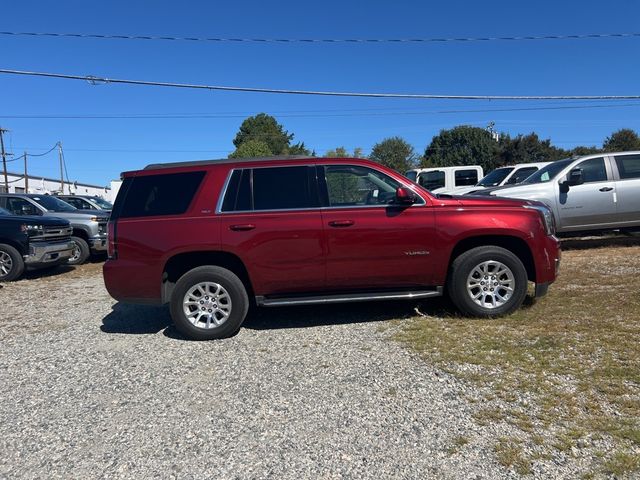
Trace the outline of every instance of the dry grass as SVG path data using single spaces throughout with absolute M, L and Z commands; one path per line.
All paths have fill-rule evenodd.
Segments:
M 520 473 L 528 473 L 532 461 L 558 453 L 593 458 L 583 475 L 599 474 L 632 475 L 640 469 L 640 246 L 564 251 L 560 279 L 550 288 L 548 296 L 502 319 L 463 319 L 442 311 L 431 317 L 410 319 L 398 337 L 426 357 L 456 375 L 486 388 L 488 404 L 476 414 L 479 423 L 507 422 L 519 428 L 518 439 L 500 439 L 496 445 L 496 454 L 503 464 L 512 466 Z M 586 453 L 601 450 L 601 456 Z

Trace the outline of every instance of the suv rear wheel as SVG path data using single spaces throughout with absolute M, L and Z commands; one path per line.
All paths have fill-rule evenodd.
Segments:
M 454 260 L 448 282 L 448 291 L 451 298 L 458 309 L 466 315 L 480 317 L 490 317 L 508 314 L 520 307 L 526 295 L 528 282 L 526 270 L 521 260 L 510 251 L 500 247 L 490 246 L 472 248 L 462 254 Z
M 15 248 L 9 245 L 4 244 L 0 244 L 0 281 L 11 281 L 20 277 L 24 270 L 25 266 L 23 258 Z
M 224 268 L 213 266 L 202 266 L 189 271 L 179 279 L 172 293 L 170 305 L 171 315 L 177 329 L 188 338 L 195 340 L 204 340 L 225 338 L 234 335 L 239 329 L 247 314 L 249 303 L 247 292 L 241 280 L 232 272 Z

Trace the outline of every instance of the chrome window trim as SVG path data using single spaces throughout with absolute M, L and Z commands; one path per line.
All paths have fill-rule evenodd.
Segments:
M 290 167 L 311 166 L 307 163 L 299 164 L 277 166 L 272 165 L 252 167 L 234 168 L 230 170 L 226 178 L 216 205 L 215 214 L 221 215 L 234 214 L 261 213 L 290 212 L 294 212 L 307 211 L 311 212 L 327 210 L 337 210 L 369 208 L 376 209 L 395 207 L 402 207 L 399 205 L 364 205 L 325 207 L 299 208 L 259 210 L 238 210 L 222 211 L 222 206 L 227 193 L 231 178 L 234 172 L 248 169 L 265 168 L 283 168 Z M 398 181 L 403 186 L 410 189 L 421 201 L 404 207 L 405 208 L 428 206 L 428 203 L 422 195 L 415 189 L 413 185 Z M 367 166 L 363 166 L 345 163 L 338 165 L 343 165 L 373 169 Z M 313 164 L 316 166 L 337 165 L 335 164 Z M 394 177 L 390 178 L 397 181 Z M 385 175 L 387 173 L 379 172 Z

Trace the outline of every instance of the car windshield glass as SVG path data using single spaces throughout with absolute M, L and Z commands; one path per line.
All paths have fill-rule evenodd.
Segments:
M 40 205 L 49 211 L 60 212 L 68 212 L 75 211 L 76 208 L 61 200 L 57 198 L 50 196 L 38 196 L 36 197 L 31 197 L 31 199 L 35 201 Z
M 11 212 L 0 207 L 0 216 L 5 215 L 12 215 Z
M 107 210 L 111 210 L 114 206 L 109 202 L 99 197 L 92 197 L 93 202 L 95 203 L 102 208 Z
M 554 178 L 567 166 L 575 160 L 570 158 L 570 159 L 559 160 L 552 163 L 544 167 L 533 174 L 526 179 L 520 184 L 529 184 L 544 183 L 548 182 Z
M 477 186 L 489 187 L 494 186 L 498 186 L 507 176 L 512 170 L 513 172 L 513 167 L 505 167 L 503 168 L 499 168 L 494 170 L 480 180 L 477 184 Z

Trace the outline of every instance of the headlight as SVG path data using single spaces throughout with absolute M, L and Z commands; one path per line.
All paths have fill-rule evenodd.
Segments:
M 551 210 L 547 206 L 541 205 L 525 205 L 525 208 L 533 209 L 538 211 L 542 217 L 543 223 L 545 227 L 545 231 L 547 235 L 554 235 L 556 232 L 555 218 Z
M 26 233 L 30 236 L 36 236 L 43 235 L 44 233 L 44 227 L 43 225 L 33 224 L 25 224 L 21 225 L 21 232 Z

